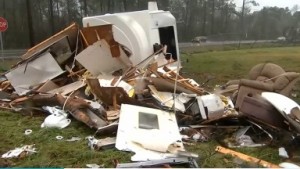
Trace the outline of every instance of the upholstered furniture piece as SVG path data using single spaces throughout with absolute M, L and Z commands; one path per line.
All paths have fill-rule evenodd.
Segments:
M 292 72 L 285 72 L 284 69 L 277 65 L 272 63 L 261 63 L 256 65 L 250 70 L 249 75 L 249 79 L 241 79 L 239 82 L 238 92 L 235 107 L 239 109 L 246 95 L 251 97 L 264 91 L 274 92 L 279 93 L 288 97 L 293 87 L 300 77 L 300 73 Z
M 286 121 L 282 114 L 278 112 L 274 106 L 261 96 L 259 95 L 254 95 L 256 96 L 248 97 L 250 96 L 245 96 L 243 100 L 239 109 L 242 115 L 247 117 L 256 122 L 261 123 L 268 126 L 273 127 L 285 129 L 288 129 L 288 126 L 285 121 Z

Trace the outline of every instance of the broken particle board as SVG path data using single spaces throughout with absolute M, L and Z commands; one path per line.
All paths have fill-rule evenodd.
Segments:
M 74 82 L 58 88 L 56 88 L 47 92 L 47 93 L 56 94 L 58 93 L 64 96 L 65 95 L 66 95 L 74 91 L 79 89 L 80 88 L 85 86 L 86 85 L 83 81 L 79 80 L 79 81 Z
M 50 91 L 51 90 L 55 90 L 53 89 L 59 88 L 59 86 L 55 84 L 52 80 L 49 80 L 43 84 L 37 91 L 40 92 L 44 93 Z

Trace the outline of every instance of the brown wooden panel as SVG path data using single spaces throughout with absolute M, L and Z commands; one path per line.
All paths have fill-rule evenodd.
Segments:
M 95 26 L 86 27 L 81 30 L 84 37 L 84 38 L 88 44 L 89 45 L 91 45 L 101 39 L 105 39 L 108 44 L 110 45 L 110 49 L 113 57 L 119 57 L 120 55 L 119 43 L 114 40 L 112 29 L 112 25 L 110 24 L 107 25 Z

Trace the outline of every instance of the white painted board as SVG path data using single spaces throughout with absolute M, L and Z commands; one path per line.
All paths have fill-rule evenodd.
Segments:
M 120 119 L 117 133 L 116 148 L 119 150 L 127 151 L 131 151 L 137 153 L 130 159 L 133 161 L 138 161 L 155 160 L 164 159 L 170 157 L 176 157 L 176 154 L 166 153 L 166 151 L 169 151 L 171 146 L 170 145 L 174 143 L 179 146 L 176 150 L 185 151 L 181 140 L 181 136 L 179 132 L 175 114 L 156 109 L 149 108 L 131 105 L 125 104 L 121 105 Z M 142 124 L 141 121 L 140 113 L 145 113 L 150 116 L 146 118 L 145 124 Z M 146 129 L 140 126 L 150 126 L 150 128 Z
M 128 58 L 122 49 L 120 47 L 120 53 L 121 53 L 119 57 L 113 57 L 110 50 L 109 44 L 104 40 L 101 40 L 96 42 L 92 45 L 88 47 L 76 56 L 75 59 L 90 72 L 95 76 L 97 77 L 101 74 L 105 75 L 109 75 L 115 71 L 128 67 L 130 63 L 129 64 Z
M 56 61 L 51 54 L 47 52 L 43 54 L 34 60 L 30 62 L 22 64 L 5 75 L 7 78 L 11 83 L 15 90 L 19 95 L 23 95 L 27 93 L 31 87 L 41 84 L 56 77 L 64 72 Z

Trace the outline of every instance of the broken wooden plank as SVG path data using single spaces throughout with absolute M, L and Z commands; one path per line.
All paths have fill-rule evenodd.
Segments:
M 71 52 L 72 50 L 73 52 L 76 48 L 76 44 L 78 36 L 79 27 L 75 22 L 68 27 L 54 35 L 40 43 L 29 49 L 25 54 L 20 57 L 24 60 L 25 60 L 31 57 L 47 48 L 54 43 L 60 39 L 65 36 L 67 36 L 70 43 Z
M 221 146 L 217 146 L 215 150 L 215 151 L 225 154 L 233 155 L 231 156 L 237 157 L 245 161 L 255 163 L 267 168 L 281 168 L 281 167 L 275 164 L 273 164 L 269 162 L 253 157 L 249 156 L 245 154 L 241 153 L 225 148 Z

